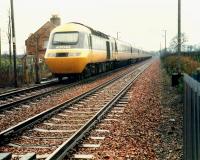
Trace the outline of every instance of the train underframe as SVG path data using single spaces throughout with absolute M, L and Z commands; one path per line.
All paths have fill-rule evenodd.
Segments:
M 98 63 L 88 64 L 85 68 L 83 72 L 78 74 L 53 74 L 59 79 L 57 80 L 62 81 L 63 77 L 68 77 L 68 79 L 75 80 L 79 80 L 93 76 L 98 74 L 112 70 L 125 66 L 138 62 L 143 60 L 148 59 L 148 57 L 144 57 L 144 58 L 131 59 L 122 61 L 110 61 Z

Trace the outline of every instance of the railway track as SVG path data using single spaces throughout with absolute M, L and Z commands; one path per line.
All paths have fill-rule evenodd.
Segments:
M 103 159 L 101 158 L 103 157 L 99 156 L 98 151 L 101 152 L 101 150 L 100 148 L 102 144 L 110 135 L 110 129 L 111 129 L 117 124 L 122 124 L 123 122 L 119 120 L 119 116 L 120 117 L 123 115 L 125 108 L 128 103 L 131 92 L 127 91 L 129 92 L 126 93 L 122 96 L 118 100 L 112 107 L 95 126 L 95 127 L 90 130 L 88 135 L 84 136 L 83 140 L 74 147 L 73 151 L 64 158 L 65 159 L 88 159 L 86 160 L 93 159 Z M 106 159 L 106 156 L 108 155 L 105 155 L 104 159 Z
M 14 90 L 6 92 L 7 93 L 0 94 L 0 112 L 10 108 L 15 107 L 15 106 L 26 102 L 30 100 L 31 99 L 37 98 L 42 96 L 46 94 L 44 93 L 50 92 L 56 89 L 56 88 L 58 89 L 60 88 L 58 84 L 58 82 L 54 81 L 55 82 L 51 82 L 39 85 L 34 86 L 27 88 Z
M 6 99 L 10 97 L 16 96 L 20 94 L 22 94 L 28 92 L 29 92 L 43 88 L 45 88 L 52 85 L 57 84 L 58 84 L 58 81 L 50 81 L 48 82 L 44 82 L 46 83 L 36 85 L 29 87 L 28 87 L 21 89 L 13 89 L 6 91 L 5 91 L 1 93 L 0 94 L 0 100 L 2 100 Z
M 0 94 L 0 112 L 10 109 L 11 109 L 21 104 L 27 103 L 27 102 L 35 100 L 35 99 L 39 99 L 45 96 L 58 92 L 65 90 L 67 88 L 74 86 L 78 84 L 92 81 L 100 77 L 108 75 L 111 73 L 113 73 L 125 68 L 126 67 L 122 67 L 115 70 L 109 71 L 111 72 L 106 72 L 96 76 L 74 83 L 68 80 L 63 82 L 69 85 L 58 85 L 60 84 L 56 81 L 46 83 L 42 84 L 27 88 L 21 89 L 13 90 Z
M 96 123 L 113 104 L 117 101 L 120 96 L 124 94 L 126 90 L 131 84 L 146 68 L 150 64 L 146 64 L 135 69 L 129 73 L 124 73 L 103 84 L 88 91 L 63 103 L 41 113 L 23 122 L 0 133 L 0 139 L 3 146 L 0 148 L 0 152 L 13 152 L 13 158 L 17 158 L 28 152 L 37 152 L 37 158 L 58 159 L 62 159 L 68 152 L 86 132 L 90 129 L 92 125 Z M 23 130 L 29 127 L 30 129 L 24 132 Z M 23 131 L 22 135 L 19 134 Z M 62 152 L 64 148 L 65 152 Z

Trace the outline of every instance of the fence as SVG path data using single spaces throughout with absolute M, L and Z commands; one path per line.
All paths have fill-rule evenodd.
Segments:
M 18 60 L 17 67 L 17 81 L 19 86 L 23 85 L 24 84 L 30 84 L 35 83 L 35 63 L 33 55 L 32 57 L 27 57 L 26 60 Z M 5 57 L 3 63 L 0 67 L 0 88 L 3 87 L 12 86 L 14 81 L 13 70 L 13 66 L 9 64 L 8 60 Z M 45 64 L 44 61 L 40 63 L 39 64 L 39 75 L 41 80 L 43 79 L 50 78 L 52 75 Z
M 11 86 L 13 85 L 14 79 L 13 67 L 9 66 L 1 66 L 0 69 L 0 87 L 4 87 Z M 23 67 L 20 65 L 18 65 L 17 68 L 17 80 L 19 84 L 23 84 L 24 82 L 23 76 L 24 76 L 23 74 L 24 70 L 23 72 Z
M 184 159 L 187 160 L 199 160 L 200 158 L 200 82 L 191 77 L 186 74 L 185 73 L 184 78 L 185 93 L 184 104 Z
M 12 82 L 11 78 L 12 80 L 11 76 L 12 78 L 11 73 L 11 67 L 8 66 L 4 67 L 0 66 L 0 87 L 2 87 L 2 86 L 11 84 L 11 80 Z

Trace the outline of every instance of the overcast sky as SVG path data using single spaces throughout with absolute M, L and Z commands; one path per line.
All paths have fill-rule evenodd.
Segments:
M 47 21 L 49 20 L 52 14 L 58 14 L 61 18 L 62 24 L 73 21 L 80 22 L 90 26 L 98 30 L 115 37 L 117 32 L 121 32 L 119 34 L 120 39 L 131 43 L 136 47 L 142 48 L 146 50 L 159 50 L 161 41 L 163 48 L 164 46 L 164 32 L 161 30 L 167 30 L 167 44 L 169 44 L 170 39 L 177 34 L 177 6 L 178 0 L 69 0 L 14 0 L 14 1 L 16 32 L 17 48 L 18 54 L 23 53 L 25 49 L 25 41 L 31 33 L 35 32 L 40 27 Z M 182 32 L 185 32 L 188 38 L 190 44 L 200 44 L 200 0 L 182 0 Z M 6 35 L 8 19 L 7 20 L 9 5 L 9 0 L 0 0 L 0 27 L 2 30 L 2 39 L 3 51 L 7 50 L 7 39 Z

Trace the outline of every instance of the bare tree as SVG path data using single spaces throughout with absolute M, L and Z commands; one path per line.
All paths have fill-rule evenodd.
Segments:
M 170 47 L 169 47 L 171 51 L 175 52 L 178 51 L 178 36 L 176 36 L 173 38 L 172 39 L 170 42 Z M 185 34 L 186 33 L 181 33 L 181 46 L 184 50 L 185 46 L 185 44 L 188 40 Z

